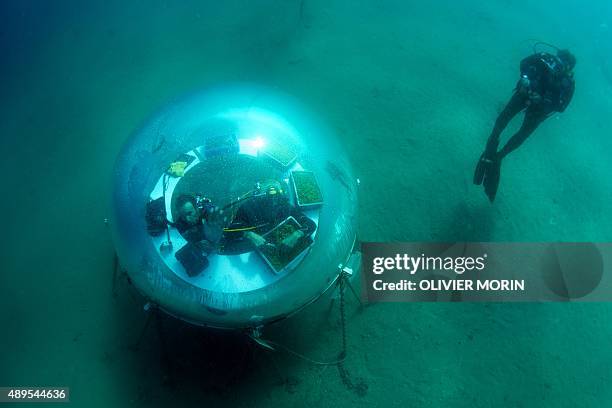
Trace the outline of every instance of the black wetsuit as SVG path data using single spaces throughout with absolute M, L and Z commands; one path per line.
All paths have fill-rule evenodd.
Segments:
M 203 198 L 200 203 L 197 198 L 194 197 L 192 204 L 198 213 L 198 219 L 196 223 L 192 224 L 188 223 L 181 217 L 174 223 L 172 224 L 187 241 L 195 243 L 205 240 L 212 242 L 218 241 L 217 235 L 220 235 L 216 230 L 221 228 L 211 219 L 211 214 L 215 214 L 216 208 L 209 199 Z
M 206 238 L 203 224 L 200 219 L 197 224 L 190 224 L 186 222 L 182 220 L 177 221 L 174 225 L 182 236 L 189 242 L 198 242 Z
M 256 227 L 253 231 L 261 235 L 271 230 L 291 215 L 301 225 L 305 236 L 311 235 L 316 228 L 316 224 L 297 208 L 290 205 L 286 198 L 282 196 L 274 197 L 266 195 L 253 197 L 240 206 L 234 218 L 233 227 Z
M 497 153 L 501 159 L 520 146 L 549 115 L 554 112 L 563 112 L 571 101 L 575 87 L 573 75 L 564 70 L 561 62 L 558 57 L 547 53 L 536 53 L 522 60 L 520 64 L 521 77 L 525 76 L 529 81 L 529 88 L 524 90 L 520 79 L 510 100 L 498 117 L 492 132 L 487 142 L 484 157 L 493 158 Z M 525 109 L 525 117 L 519 130 L 498 153 L 497 149 L 499 144 L 500 135 L 512 118 Z
M 474 184 L 483 184 L 485 192 L 492 203 L 495 198 L 499 184 L 502 159 L 521 145 L 546 118 L 553 112 L 563 112 L 571 101 L 574 91 L 574 80 L 571 70 L 566 69 L 560 58 L 547 53 L 536 53 L 522 60 L 520 66 L 521 75 L 511 99 L 496 120 L 494 127 L 476 167 L 474 175 Z M 525 116 L 522 124 L 517 133 L 513 135 L 502 149 L 498 151 L 500 135 L 512 118 L 525 109 Z

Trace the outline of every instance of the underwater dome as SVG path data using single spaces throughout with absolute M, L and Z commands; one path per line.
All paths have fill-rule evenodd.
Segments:
M 116 161 L 113 179 L 113 214 L 111 220 L 113 239 L 121 267 L 125 269 L 134 285 L 148 301 L 174 316 L 194 324 L 223 328 L 256 328 L 289 316 L 320 297 L 339 277 L 339 266 L 346 265 L 355 247 L 357 219 L 357 184 L 342 146 L 329 128 L 291 97 L 269 89 L 253 85 L 235 84 L 197 91 L 170 103 L 149 118 L 126 142 Z

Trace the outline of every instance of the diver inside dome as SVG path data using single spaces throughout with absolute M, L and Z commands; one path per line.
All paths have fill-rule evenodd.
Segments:
M 220 229 L 212 220 L 217 210 L 210 199 L 205 198 L 201 195 L 181 194 L 175 199 L 176 218 L 176 222 L 169 224 L 176 228 L 188 243 L 175 253 L 176 259 L 182 264 L 189 276 L 196 276 L 209 266 L 208 255 L 215 252 L 220 234 L 215 232 Z
M 245 253 L 256 249 L 271 262 L 284 266 L 296 257 L 312 243 L 312 236 L 316 229 L 316 223 L 290 202 L 285 184 L 276 180 L 268 180 L 256 184 L 255 188 L 237 201 L 220 208 L 214 205 L 212 201 L 200 194 L 181 194 L 174 200 L 175 222 L 171 223 L 188 243 L 174 254 L 191 277 L 198 274 L 208 267 L 208 256 L 214 253 L 225 255 Z
M 252 245 L 259 248 L 265 245 L 269 247 L 278 245 L 278 250 L 286 253 L 291 251 L 302 240 L 311 236 L 316 228 L 315 222 L 302 213 L 299 209 L 290 204 L 286 192 L 281 183 L 275 180 L 269 180 L 258 185 L 252 197 L 240 206 L 232 220 L 231 225 L 227 230 L 244 230 L 243 235 Z M 290 216 L 298 223 L 293 231 L 279 243 L 270 243 L 265 237 L 267 233 L 286 221 Z
M 199 194 L 194 195 L 186 194 L 180 194 L 175 201 L 175 207 L 178 215 L 177 220 L 173 225 L 186 240 L 199 246 L 203 251 L 208 253 L 213 252 L 214 248 L 215 239 L 214 228 L 212 221 L 216 208 L 210 199 L 206 198 Z

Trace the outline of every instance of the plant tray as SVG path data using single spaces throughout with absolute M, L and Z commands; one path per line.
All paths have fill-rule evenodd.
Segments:
M 290 253 L 282 254 L 266 246 L 259 247 L 257 251 L 267 264 L 268 264 L 275 274 L 280 274 L 288 270 L 295 268 L 307 253 L 313 242 L 311 237 L 305 237 L 299 241 Z M 294 232 L 302 227 L 294 218 L 290 216 L 273 229 L 262 236 L 270 243 L 278 247 L 282 240 Z
M 271 143 L 266 145 L 261 152 L 262 154 L 283 168 L 287 168 L 293 164 L 297 158 L 297 154 L 287 147 L 283 145 L 276 143 Z
M 295 170 L 291 172 L 291 177 L 292 183 L 295 193 L 298 206 L 304 208 L 309 208 L 322 205 L 323 201 L 320 189 L 313 172 L 311 171 Z

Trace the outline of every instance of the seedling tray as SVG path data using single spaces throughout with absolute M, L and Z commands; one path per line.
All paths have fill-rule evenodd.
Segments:
M 267 246 L 262 246 L 258 248 L 258 252 L 263 259 L 268 264 L 275 274 L 280 274 L 295 267 L 303 259 L 313 242 L 311 237 L 303 237 L 289 253 L 282 254 L 276 249 L 272 249 Z M 267 242 L 274 245 L 279 249 L 281 241 L 302 227 L 294 218 L 290 216 L 273 229 L 263 235 Z
M 289 148 L 283 145 L 276 143 L 271 142 L 264 147 L 261 153 L 276 164 L 285 169 L 290 166 L 294 163 L 297 157 L 296 153 Z
M 295 191 L 296 199 L 298 206 L 304 208 L 310 208 L 322 205 L 323 201 L 320 189 L 313 172 L 311 171 L 295 170 L 290 172 L 294 191 Z

